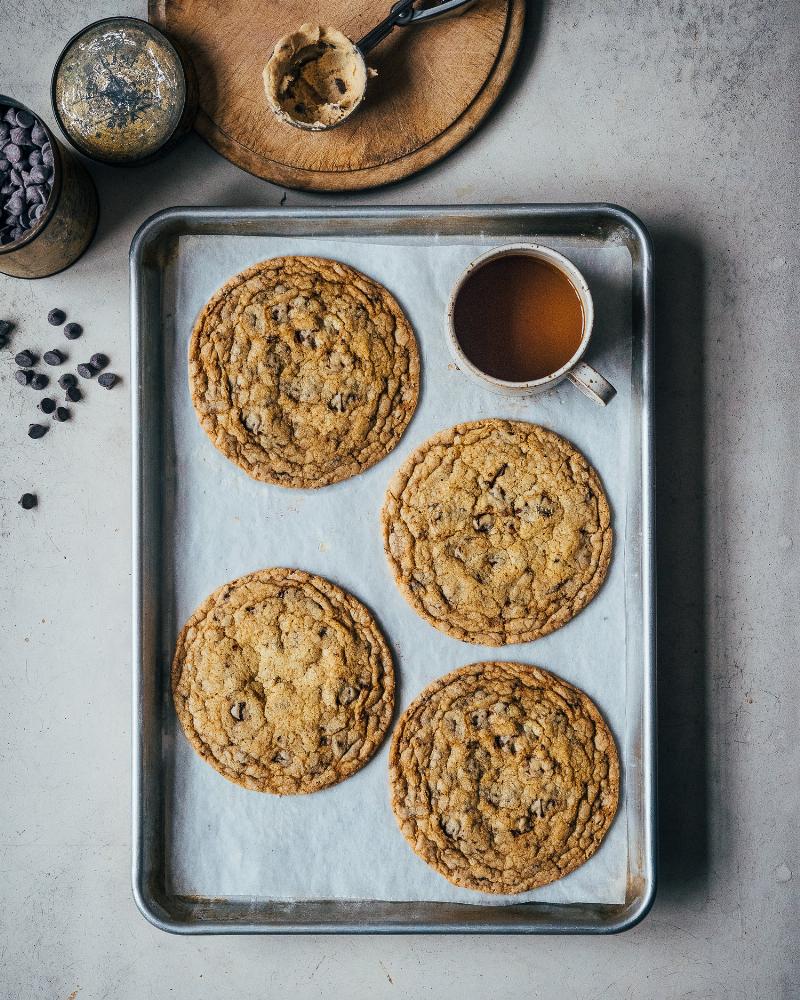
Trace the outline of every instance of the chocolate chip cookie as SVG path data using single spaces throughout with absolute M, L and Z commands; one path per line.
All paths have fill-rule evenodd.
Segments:
M 403 835 L 421 858 L 457 886 L 489 893 L 514 894 L 547 885 L 575 870 L 596 852 L 611 824 L 619 801 L 619 763 L 613 738 L 596 705 L 581 691 L 538 667 L 506 662 L 490 662 L 467 665 L 433 682 L 408 708 L 395 729 L 390 754 L 391 804 Z
M 203 428 L 219 450 L 255 479 L 288 487 L 315 488 L 344 480 L 374 465 L 396 446 L 415 410 L 419 389 L 419 357 L 414 333 L 395 298 L 378 283 L 342 263 L 321 258 L 295 256 L 266 260 L 235 276 L 215 294 L 202 311 L 191 336 L 189 348 L 189 382 L 192 401 Z
M 433 626 L 463 641 L 495 646 L 531 641 L 564 625 L 596 595 L 606 575 L 613 546 L 609 507 L 598 474 L 569 442 L 543 427 L 520 421 L 489 419 L 456 425 L 431 437 L 412 453 L 390 482 L 382 514 L 384 547 L 396 581 L 412 607 Z
M 356 598 L 324 578 L 294 569 L 270 568 L 236 579 L 213 592 L 190 617 L 179 637 L 172 668 L 172 691 L 178 718 L 196 752 L 226 778 L 249 789 L 280 794 L 298 794 L 316 791 L 348 778 L 369 760 L 385 736 L 393 712 L 394 674 L 390 651 L 372 616 Z

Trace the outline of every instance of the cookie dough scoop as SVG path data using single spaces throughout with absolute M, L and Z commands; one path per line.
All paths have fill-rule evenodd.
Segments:
M 398 0 L 384 19 L 357 43 L 335 28 L 304 23 L 295 31 L 279 39 L 262 73 L 267 103 L 279 119 L 293 126 L 311 131 L 322 131 L 335 127 L 349 118 L 363 102 L 369 77 L 376 72 L 367 68 L 365 56 L 396 27 L 427 23 L 451 13 L 461 13 L 476 0 L 449 0 L 422 8 L 415 7 L 414 0 Z

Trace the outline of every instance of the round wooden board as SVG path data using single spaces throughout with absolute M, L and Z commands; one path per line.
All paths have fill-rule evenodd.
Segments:
M 149 0 L 149 20 L 181 44 L 191 57 L 198 75 L 200 98 L 195 129 L 223 156 L 251 173 L 284 186 L 321 191 L 358 190 L 390 183 L 408 176 L 437 161 L 465 140 L 486 116 L 506 83 L 520 46 L 525 16 L 525 0 L 481 0 L 464 13 L 426 26 L 398 28 L 369 55 L 367 62 L 379 75 L 370 81 L 366 100 L 351 121 L 325 133 L 309 133 L 278 121 L 270 112 L 263 94 L 262 72 L 276 39 L 306 21 L 336 26 L 358 40 L 388 11 L 391 0 L 379 5 L 367 0 L 332 0 L 326 3 L 265 0 Z

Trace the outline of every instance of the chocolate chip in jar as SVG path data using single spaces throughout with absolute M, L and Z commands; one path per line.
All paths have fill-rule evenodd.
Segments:
M 11 142 L 22 149 L 34 145 L 31 140 L 31 132 L 29 128 L 18 125 L 10 129 L 9 137 Z
M 4 198 L 2 205 L 4 215 L 3 224 L 0 228 L 0 245 L 4 246 L 19 241 L 41 218 L 43 209 L 33 210 L 34 206 L 45 205 L 49 198 L 53 183 L 52 168 L 43 164 L 44 152 L 36 145 L 43 129 L 34 130 L 33 126 L 13 124 L 13 120 L 3 121 L 3 128 L 0 134 L 0 193 Z M 36 121 L 31 114 L 26 112 L 21 116 L 23 121 Z
M 4 158 L 13 164 L 19 163 L 22 159 L 22 152 L 21 148 L 12 142 L 7 142 L 3 147 L 2 151 Z
M 31 128 L 37 123 L 33 114 L 25 109 L 21 108 L 17 108 L 14 112 L 14 120 L 17 126 L 27 128 Z
M 97 218 L 97 198 L 94 186 L 84 167 L 49 132 L 46 126 L 30 111 L 5 98 L 0 104 L 0 251 L 0 273 L 23 278 L 43 277 L 64 269 L 82 254 L 94 234 Z M 57 183 L 61 195 L 57 198 L 50 197 Z

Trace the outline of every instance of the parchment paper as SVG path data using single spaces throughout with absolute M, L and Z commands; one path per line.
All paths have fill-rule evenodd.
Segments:
M 396 717 L 428 682 L 458 666 L 484 659 L 508 659 L 541 665 L 582 688 L 596 701 L 616 736 L 623 764 L 623 793 L 617 817 L 599 852 L 579 870 L 553 885 L 515 897 L 490 896 L 453 887 L 412 852 L 397 828 L 389 803 L 387 775 L 388 740 L 372 760 L 351 779 L 314 795 L 282 798 L 245 790 L 226 781 L 192 751 L 168 703 L 163 747 L 167 794 L 167 874 L 170 891 L 189 895 L 332 900 L 375 899 L 484 903 L 542 901 L 617 903 L 624 899 L 627 867 L 627 824 L 624 788 L 626 652 L 625 617 L 625 528 L 631 368 L 631 263 L 627 248 L 543 241 L 566 252 L 585 273 L 596 303 L 595 335 L 587 358 L 616 386 L 618 395 L 604 411 L 567 383 L 536 399 L 511 400 L 480 389 L 454 368 L 444 337 L 444 313 L 450 290 L 461 270 L 484 249 L 501 241 L 460 245 L 417 241 L 397 243 L 249 237 L 182 236 L 164 302 L 169 452 L 174 449 L 174 497 L 166 534 L 175 540 L 165 558 L 174 576 L 174 613 L 164 645 L 167 652 L 184 620 L 211 591 L 228 580 L 264 566 L 294 566 L 329 577 L 370 606 L 394 651 L 398 683 Z M 422 389 L 419 407 L 399 446 L 390 456 L 362 475 L 318 491 L 289 490 L 255 482 L 224 458 L 206 438 L 192 410 L 187 383 L 187 342 L 197 314 L 214 291 L 233 274 L 260 259 L 296 253 L 334 257 L 364 271 L 395 293 L 417 333 L 422 359 Z M 610 499 L 616 543 L 608 579 L 593 602 L 567 626 L 533 643 L 493 649 L 462 643 L 439 632 L 417 616 L 397 590 L 385 560 L 379 531 L 379 512 L 387 482 L 408 453 L 432 433 L 457 422 L 491 416 L 528 419 L 546 425 L 573 441 L 598 469 Z

